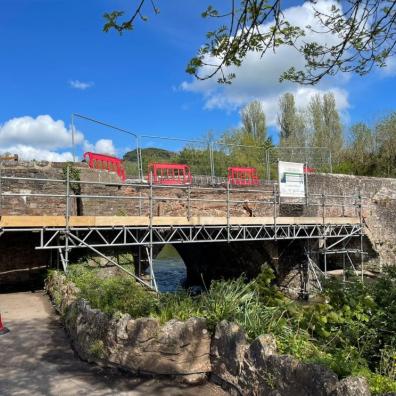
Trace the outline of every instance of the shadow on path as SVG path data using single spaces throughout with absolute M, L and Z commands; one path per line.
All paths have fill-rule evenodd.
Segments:
M 183 395 L 220 396 L 227 395 L 224 391 L 212 384 L 190 387 L 172 382 L 147 378 L 138 378 L 115 369 L 104 368 L 81 361 L 72 350 L 59 318 L 54 312 L 45 295 L 40 293 L 24 293 L 0 294 L 0 310 L 6 325 L 11 331 L 7 334 L 0 337 L 0 394 L 5 396 L 12 395 L 60 395 L 64 396 L 73 395 L 167 395 L 174 396 Z

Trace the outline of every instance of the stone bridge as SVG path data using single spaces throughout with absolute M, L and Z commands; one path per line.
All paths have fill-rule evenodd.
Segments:
M 206 280 L 245 273 L 249 276 L 254 276 L 265 261 L 273 266 L 282 280 L 293 267 L 305 261 L 308 239 L 313 252 L 323 248 L 323 240 L 340 241 L 339 247 L 348 242 L 352 257 L 359 248 L 358 224 L 364 224 L 363 248 L 366 252 L 365 263 L 373 270 L 379 270 L 382 266 L 395 263 L 395 238 L 396 180 L 331 174 L 308 174 L 307 179 L 308 199 L 279 199 L 276 184 L 270 183 L 255 187 L 230 188 L 226 185 L 190 186 L 181 188 L 150 186 L 146 183 L 121 183 L 115 174 L 90 169 L 84 164 L 75 164 L 69 176 L 78 178 L 80 182 L 70 182 L 67 192 L 65 164 L 41 162 L 17 163 L 2 163 L 0 181 L 0 283 L 7 284 L 22 282 L 39 269 L 55 263 L 58 253 L 54 246 L 65 246 L 59 240 L 66 226 L 75 232 L 70 240 L 73 248 L 68 259 L 73 260 L 87 253 L 87 244 L 112 257 L 116 256 L 115 251 L 129 251 L 137 258 L 139 246 L 150 244 L 155 255 L 163 243 L 173 243 L 186 264 L 189 282 L 194 283 L 203 275 Z M 341 267 L 339 255 L 329 255 L 325 263 L 331 269 Z

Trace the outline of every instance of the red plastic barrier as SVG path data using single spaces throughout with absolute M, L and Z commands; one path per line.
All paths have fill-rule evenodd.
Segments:
M 180 164 L 156 163 L 151 163 L 148 167 L 148 174 L 147 179 L 150 183 L 150 175 L 152 175 L 152 180 L 153 184 L 171 185 L 175 185 L 192 184 L 192 178 L 189 165 Z
M 304 172 L 307 173 L 313 173 L 317 170 L 315 168 L 309 167 L 308 166 L 304 166 Z
M 228 167 L 228 182 L 232 185 L 242 185 L 246 186 L 251 185 L 259 185 L 259 179 L 257 175 L 257 171 L 256 168 L 248 167 Z
M 122 161 L 118 158 L 106 155 L 89 152 L 84 153 L 84 159 L 88 158 L 88 163 L 89 167 L 94 169 L 98 169 L 116 172 L 119 177 L 124 181 L 126 180 L 125 170 L 123 166 Z

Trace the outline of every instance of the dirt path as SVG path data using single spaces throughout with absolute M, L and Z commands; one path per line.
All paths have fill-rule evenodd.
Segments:
M 80 360 L 71 349 L 69 341 L 59 320 L 47 298 L 42 292 L 31 293 L 20 293 L 0 294 L 0 310 L 4 324 L 12 331 L 8 334 L 0 336 L 0 395 L 4 396 L 13 395 L 57 395 L 61 396 L 76 395 L 128 395 L 139 396 L 143 395 L 184 396 L 221 396 L 228 395 L 221 389 L 211 384 L 194 387 L 187 387 L 173 383 L 149 379 L 134 378 L 117 370 L 105 369 L 87 363 Z

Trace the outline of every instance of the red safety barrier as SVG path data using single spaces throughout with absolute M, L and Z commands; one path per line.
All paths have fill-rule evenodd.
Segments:
M 106 155 L 89 152 L 84 153 L 84 159 L 88 158 L 88 164 L 90 168 L 97 169 L 106 170 L 110 172 L 115 172 L 124 182 L 126 179 L 125 170 L 123 166 L 122 161 L 118 158 Z
M 0 335 L 2 335 L 8 333 L 10 330 L 3 325 L 1 317 L 1 313 L 0 315 Z
M 150 183 L 150 175 L 152 175 L 152 180 L 153 184 L 171 185 L 175 185 L 192 184 L 192 178 L 189 165 L 180 164 L 156 163 L 151 163 L 148 167 L 148 174 L 147 179 Z
M 232 185 L 245 185 L 243 186 L 251 185 L 259 185 L 259 179 L 257 175 L 257 171 L 256 168 L 248 167 L 228 167 L 228 182 Z
M 307 167 L 309 166 L 304 166 L 304 172 L 307 173 L 313 173 L 317 170 L 315 168 Z

